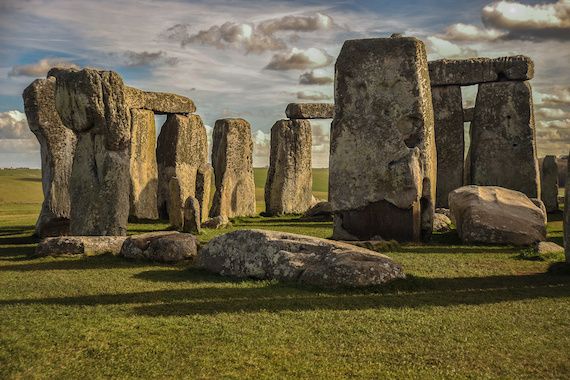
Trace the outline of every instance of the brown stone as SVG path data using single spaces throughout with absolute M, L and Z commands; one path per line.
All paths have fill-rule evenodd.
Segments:
M 156 114 L 186 114 L 195 112 L 196 108 L 194 102 L 188 98 L 177 94 L 156 92 L 143 91 L 138 89 L 126 86 L 125 89 L 127 103 L 129 108 L 149 110 Z
M 466 122 L 472 122 L 473 119 L 474 107 L 471 107 L 463 109 L 463 121 Z M 432 90 L 433 92 L 433 87 Z
M 199 167 L 197 172 L 196 187 L 195 196 L 198 201 L 200 205 L 200 209 L 201 221 L 203 222 L 207 220 L 209 213 L 211 201 L 211 195 L 212 184 L 214 179 L 214 175 L 213 168 L 210 164 L 204 163 Z
M 196 198 L 191 196 L 186 201 L 184 205 L 184 215 L 183 232 L 190 233 L 195 235 L 200 234 L 201 219 L 200 210 L 200 204 Z
M 160 231 L 131 236 L 125 240 L 120 253 L 123 257 L 131 259 L 139 259 L 170 263 L 175 263 L 180 261 L 192 259 L 196 256 L 198 248 L 198 244 L 196 239 L 192 234 L 180 233 L 173 231 Z
M 564 241 L 566 262 L 570 264 L 570 179 L 570 165 L 567 165 L 567 175 L 565 185 L 565 195 L 564 218 L 563 224 L 564 234 Z
M 558 184 L 558 167 L 555 156 L 551 155 L 547 155 L 542 161 L 541 170 L 541 198 L 544 203 L 547 212 L 551 212 L 558 211 L 559 207 L 558 202 L 558 193 L 559 189 Z
M 285 112 L 287 117 L 291 119 L 322 119 L 333 118 L 334 112 L 334 104 L 330 103 L 289 103 L 287 107 Z
M 55 256 L 78 255 L 95 256 L 93 255 L 109 254 L 118 255 L 126 238 L 125 236 L 60 236 L 58 237 L 52 237 L 44 239 L 40 242 L 36 248 L 36 255 L 41 256 Z
M 170 225 L 177 229 L 182 229 L 184 221 L 184 197 L 182 193 L 182 185 L 177 177 L 171 177 L 169 183 L 169 199 L 168 203 L 169 207 L 168 212 Z

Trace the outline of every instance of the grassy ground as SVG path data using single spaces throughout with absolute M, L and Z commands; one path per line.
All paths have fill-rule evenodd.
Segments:
M 524 251 L 511 247 L 461 246 L 454 232 L 436 235 L 429 245 L 403 245 L 388 255 L 403 265 L 409 278 L 384 288 L 326 291 L 264 281 L 232 281 L 182 265 L 175 266 L 129 261 L 110 256 L 79 258 L 28 258 L 34 249 L 33 224 L 39 208 L 37 172 L 1 173 L 0 183 L 0 273 L 0 379 L 9 378 L 341 378 L 568 378 L 570 371 L 570 276 L 547 270 L 563 256 L 523 259 Z M 302 223 L 293 217 L 275 218 L 238 219 L 232 228 L 263 228 L 326 237 L 331 235 L 330 222 Z M 549 225 L 549 239 L 561 243 L 561 215 L 554 215 Z M 167 224 L 132 224 L 129 233 L 166 228 Z M 200 238 L 203 242 L 224 231 L 206 231 Z

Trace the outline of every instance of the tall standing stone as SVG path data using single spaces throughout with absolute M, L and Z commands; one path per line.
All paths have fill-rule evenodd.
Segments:
M 211 192 L 212 184 L 214 176 L 213 168 L 210 164 L 204 163 L 198 169 L 197 173 L 195 197 L 200 205 L 200 211 L 201 221 L 207 220 L 210 208 L 211 198 Z
M 129 207 L 130 179 L 129 173 L 130 115 L 126 106 L 123 81 L 117 73 L 111 71 L 63 69 L 51 69 L 47 76 L 56 76 L 56 108 L 64 124 L 75 132 L 78 138 L 69 185 L 71 202 L 70 217 L 70 234 L 75 235 L 126 235 Z
M 566 262 L 570 264 L 570 179 L 570 164 L 567 167 L 567 175 L 565 185 L 565 196 L 564 217 L 564 241 Z
M 212 163 L 214 170 L 216 188 L 212 206 L 210 210 L 210 218 L 219 216 L 228 218 L 240 216 L 252 216 L 256 214 L 255 187 L 252 164 L 253 144 L 250 125 L 246 120 L 237 118 L 216 120 L 213 132 Z
M 153 111 L 138 109 L 131 109 L 131 134 L 130 157 L 130 174 L 131 184 L 130 207 L 130 216 L 136 219 L 158 219 L 157 197 L 158 173 L 156 158 L 156 131 Z
M 435 127 L 435 138 L 437 150 L 437 178 L 436 207 L 448 208 L 448 194 L 459 187 L 463 186 L 464 166 L 464 120 L 461 89 L 460 86 L 431 87 L 434 113 Z
M 265 194 L 266 212 L 271 215 L 284 214 L 296 214 L 303 213 L 310 208 L 312 200 L 312 171 L 311 158 L 312 138 L 310 121 L 306 120 L 296 119 L 292 120 L 278 120 L 271 129 L 271 139 L 270 162 L 265 188 Z
M 556 159 L 556 156 L 548 155 L 542 160 L 541 169 L 541 198 L 546 208 L 546 212 L 553 212 L 559 210 L 558 201 L 558 193 L 559 189 L 558 182 L 558 167 Z
M 65 235 L 69 233 L 70 202 L 69 183 L 77 140 L 73 131 L 65 127 L 60 118 L 55 105 L 55 77 L 50 77 L 46 79 L 37 79 L 25 89 L 23 94 L 24 106 L 30 130 L 34 133 L 40 144 L 42 172 L 42 186 L 44 197 L 41 211 L 36 224 L 36 232 L 38 236 L 42 237 Z
M 191 196 L 195 196 L 197 172 L 200 166 L 207 162 L 207 140 L 206 131 L 200 116 L 194 114 L 186 115 L 170 114 L 162 127 L 158 138 L 156 154 L 158 166 L 158 210 L 161 218 L 168 218 L 169 182 L 171 178 L 177 177 L 181 187 L 182 196 L 184 200 Z
M 429 239 L 432 229 L 436 183 L 436 154 L 432 100 L 425 47 L 419 39 L 406 37 L 397 38 L 350 40 L 345 42 L 336 63 L 335 90 L 335 113 L 331 128 L 331 143 L 329 189 L 329 198 L 334 214 L 334 226 L 333 237 L 340 239 L 368 239 L 378 235 L 385 239 L 412 240 Z
M 471 128 L 471 141 L 469 158 L 470 162 L 470 184 L 489 186 L 498 186 L 522 192 L 530 198 L 540 198 L 540 179 L 536 149 L 534 120 L 531 85 L 527 82 L 505 81 L 506 82 L 486 83 L 479 85 Z
M 170 225 L 180 230 L 183 226 L 184 216 L 184 207 L 185 201 L 182 194 L 182 187 L 180 182 L 177 177 L 172 177 L 169 181 L 169 203 L 168 201 L 169 208 L 168 212 Z

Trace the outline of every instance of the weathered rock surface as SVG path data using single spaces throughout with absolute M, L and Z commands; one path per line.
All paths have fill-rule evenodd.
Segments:
M 211 198 L 211 189 L 214 177 L 213 167 L 209 164 L 205 163 L 198 168 L 197 174 L 195 196 L 198 201 L 200 205 L 200 209 L 201 221 L 204 222 L 208 217 L 210 208 Z
M 547 155 L 542 161 L 541 170 L 541 198 L 544 203 L 547 212 L 553 212 L 559 210 L 558 201 L 558 193 L 559 189 L 558 184 L 558 167 L 555 156 L 551 155 Z
M 130 175 L 129 176 L 130 116 L 125 103 L 124 87 L 121 77 L 115 72 L 90 69 L 77 70 L 55 68 L 47 74 L 56 77 L 55 97 L 57 110 L 64 124 L 76 132 L 78 137 L 69 187 L 71 203 L 70 216 L 70 234 L 75 235 L 125 235 L 129 211 Z
M 559 253 L 564 252 L 564 248 L 557 244 L 553 242 L 541 241 L 543 242 L 538 242 L 535 246 L 535 250 L 537 254 L 542 255 L 552 253 Z
M 152 92 L 144 91 L 134 88 L 126 86 L 125 89 L 127 105 L 131 108 L 138 109 L 144 109 L 152 111 L 156 114 L 183 114 L 192 113 L 196 111 L 195 103 L 189 98 L 179 95 L 170 93 Z
M 198 115 L 168 115 L 168 117 L 162 128 L 158 138 L 156 154 L 158 166 L 158 206 L 160 218 L 168 218 L 169 181 L 173 177 L 177 177 L 180 183 L 182 198 L 185 199 L 195 195 L 198 168 L 207 162 L 207 150 L 208 152 L 206 130 L 201 119 Z
M 257 230 L 238 230 L 212 239 L 198 254 L 197 265 L 210 271 L 228 276 L 262 279 L 274 279 L 324 287 L 361 287 L 384 284 L 393 280 L 405 277 L 402 268 L 388 257 L 373 251 L 343 243 L 301 235 Z
M 446 232 L 450 230 L 451 228 L 451 219 L 447 216 L 443 214 L 436 213 L 434 214 L 433 231 L 438 232 Z
M 73 131 L 64 126 L 57 112 L 55 104 L 55 78 L 34 80 L 23 92 L 24 106 L 29 128 L 35 135 L 40 145 L 42 172 L 42 187 L 44 198 L 40 214 L 36 223 L 36 234 L 41 237 L 67 235 L 69 231 L 70 205 L 69 184 L 77 139 Z
M 543 213 L 545 217 L 545 221 L 547 218 L 547 213 L 546 208 L 543 201 L 537 198 L 529 198 Z
M 336 62 L 335 95 L 335 113 L 331 128 L 331 144 L 329 190 L 329 199 L 335 214 L 333 238 L 341 240 L 349 234 L 365 241 L 378 234 L 381 238 L 405 241 L 427 239 L 431 236 L 436 182 L 436 155 L 432 101 L 425 48 L 422 42 L 414 38 L 397 38 L 353 40 L 346 41 Z
M 252 164 L 253 144 L 250 125 L 246 120 L 237 118 L 216 120 L 213 132 L 213 143 L 211 160 L 215 175 L 215 182 L 216 188 L 210 213 L 210 217 L 221 216 L 228 218 L 240 216 L 252 216 L 256 214 L 255 187 Z
M 471 107 L 463 109 L 463 121 L 466 122 L 472 122 L 473 119 L 474 107 Z M 433 87 L 432 90 L 433 92 Z
M 184 207 L 185 201 L 182 192 L 182 186 L 180 182 L 177 177 L 171 177 L 169 183 L 169 200 L 168 202 L 169 208 L 168 212 L 170 225 L 178 229 L 182 229 L 184 221 Z
M 157 195 L 158 181 L 158 171 L 156 159 L 156 132 L 154 114 L 151 110 L 131 109 L 131 135 L 130 158 L 130 175 L 131 183 L 130 206 L 130 216 L 136 219 L 158 219 Z
M 266 213 L 270 215 L 293 214 L 299 214 L 304 212 L 311 206 L 312 198 L 312 136 L 310 123 L 305 120 L 279 120 L 272 126 L 271 133 L 270 164 L 265 185 L 265 195 Z
M 197 199 L 191 196 L 186 201 L 184 205 L 184 213 L 183 232 L 190 233 L 195 235 L 200 234 L 201 219 L 200 212 L 200 204 Z
M 62 236 L 58 237 L 52 237 L 44 239 L 40 242 L 36 248 L 36 254 L 40 256 L 78 255 L 85 255 L 90 256 L 104 254 L 109 254 L 118 255 L 124 242 L 127 237 L 121 236 Z
M 209 218 L 201 224 L 203 228 L 218 229 L 222 229 L 231 226 L 232 224 L 227 217 L 221 216 L 217 216 L 215 217 Z
M 464 86 L 478 84 L 488 82 L 496 82 L 505 80 L 516 81 L 524 81 L 532 79 L 534 75 L 534 64 L 530 58 L 525 56 L 509 56 L 511 57 L 489 58 L 451 59 L 444 59 L 429 62 L 429 74 L 432 86 L 438 86 L 457 85 Z
M 546 239 L 546 221 L 544 213 L 527 197 L 523 193 L 495 186 L 476 186 L 472 185 L 459 188 L 450 193 L 449 198 L 450 208 L 454 218 L 458 234 L 464 243 L 508 244 L 519 245 L 530 245 Z
M 316 217 L 331 218 L 332 220 L 332 209 L 331 204 L 327 201 L 321 201 L 315 204 L 304 213 L 304 217 L 307 218 Z
M 435 136 L 437 151 L 437 176 L 436 207 L 448 208 L 448 196 L 449 192 L 463 185 L 464 169 L 464 120 L 462 101 L 461 86 L 444 86 L 431 88 L 435 123 Z
M 154 232 L 131 236 L 125 240 L 121 250 L 120 255 L 126 258 L 133 259 L 140 259 L 163 262 L 172 263 L 178 262 L 184 260 L 192 259 L 196 256 L 198 248 L 197 240 L 192 234 L 180 233 L 174 231 L 164 232 Z
M 565 183 L 565 196 L 564 219 L 563 223 L 564 233 L 564 241 L 566 262 L 570 264 L 570 179 L 570 165 L 567 165 L 567 175 Z
M 291 119 L 320 119 L 333 118 L 334 112 L 334 104 L 330 103 L 289 103 L 287 107 L 285 112 L 287 117 Z
M 471 124 L 471 141 L 469 157 L 470 163 L 470 179 L 468 183 L 487 186 L 498 186 L 522 192 L 531 198 L 540 198 L 540 182 L 535 139 L 535 127 L 532 102 L 532 91 L 528 82 L 500 82 L 480 84 L 478 91 L 473 120 Z

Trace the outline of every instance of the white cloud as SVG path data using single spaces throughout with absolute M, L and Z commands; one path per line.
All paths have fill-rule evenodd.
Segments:
M 479 26 L 461 23 L 457 23 L 448 27 L 440 37 L 445 40 L 452 41 L 465 41 L 469 42 L 484 41 L 493 41 L 505 35 L 505 33 L 495 29 L 488 29 L 479 27 Z
M 260 130 L 254 131 L 253 139 L 254 143 L 253 156 L 253 163 L 254 167 L 264 167 L 269 164 L 270 146 L 270 133 L 267 133 Z
M 320 101 L 333 99 L 332 98 L 332 96 L 331 96 L 319 91 L 300 91 L 295 95 L 297 95 L 297 99 L 302 100 Z
M 302 73 L 299 77 L 299 84 L 308 85 L 322 85 L 331 84 L 335 81 L 332 75 L 322 70 L 316 69 L 318 70 L 313 70 L 309 72 Z
M 16 110 L 12 110 L 12 111 L 0 112 L 0 153 L 20 154 L 28 152 L 35 152 L 39 151 L 39 145 L 33 133 L 29 130 L 25 114 Z
M 17 65 L 13 66 L 11 71 L 7 74 L 10 76 L 17 76 L 40 77 L 45 77 L 47 73 L 50 69 L 54 67 L 71 68 L 78 68 L 77 65 L 62 58 L 43 58 L 36 62 L 31 64 L 21 65 Z
M 435 36 L 431 36 L 427 38 L 427 47 L 430 53 L 434 54 L 438 57 L 443 58 L 463 58 L 476 57 L 478 54 L 476 50 L 469 48 L 460 46 L 455 44 L 451 42 Z
M 566 88 L 557 88 L 553 89 L 551 93 L 545 93 L 535 92 L 534 100 L 537 105 L 541 105 L 545 106 L 550 105 L 550 106 L 555 105 L 570 106 L 570 87 Z
M 169 57 L 166 52 L 162 51 L 163 50 L 153 52 L 145 51 L 140 52 L 130 51 L 130 50 L 123 53 L 125 60 L 125 65 L 129 67 L 137 67 L 157 65 L 163 64 L 170 65 L 176 65 L 178 62 L 178 58 L 174 57 Z
M 570 118 L 570 112 L 568 112 L 558 108 L 537 108 L 535 112 L 535 116 L 539 119 L 546 120 L 557 120 L 561 119 Z
M 279 53 L 275 54 L 265 68 L 269 70 L 302 70 L 326 67 L 333 62 L 334 58 L 323 49 L 313 48 L 309 48 L 305 50 L 301 49 L 293 48 L 291 50 L 285 53 Z

